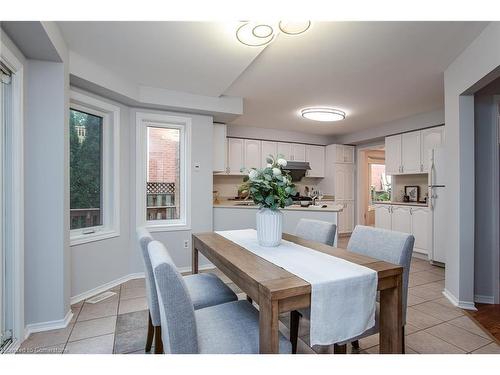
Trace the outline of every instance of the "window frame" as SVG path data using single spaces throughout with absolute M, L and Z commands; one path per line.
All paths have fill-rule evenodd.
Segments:
M 151 112 L 136 112 L 136 225 L 145 227 L 154 232 L 191 230 L 190 200 L 191 190 L 191 158 L 190 154 L 191 146 L 191 129 L 192 123 L 191 118 Z M 148 170 L 147 165 L 148 160 L 147 143 L 147 128 L 150 126 L 171 129 L 180 129 L 180 150 L 179 154 L 180 166 L 180 181 L 181 189 L 179 193 L 180 201 L 180 219 L 146 220 L 146 186 Z
M 70 103 L 69 108 L 91 114 L 97 116 L 102 117 L 102 160 L 101 204 L 102 216 L 102 225 L 77 229 L 71 229 L 71 222 L 70 225 L 70 246 L 73 246 L 120 236 L 120 196 L 119 163 L 120 144 L 119 139 L 120 108 L 102 100 L 71 90 L 70 93 Z M 69 117 L 68 119 L 68 130 L 69 128 Z

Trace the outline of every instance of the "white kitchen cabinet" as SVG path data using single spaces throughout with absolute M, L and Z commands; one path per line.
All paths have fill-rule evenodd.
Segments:
M 335 171 L 334 182 L 335 188 L 334 190 L 335 200 L 354 200 L 354 165 L 348 164 L 335 164 Z
M 432 128 L 421 130 L 421 161 L 423 168 L 423 172 L 429 172 L 429 151 L 432 149 L 437 148 L 443 145 L 444 141 L 444 126 L 441 126 Z
M 423 170 L 423 166 L 421 160 L 421 133 L 419 130 L 414 132 L 406 133 L 402 134 L 401 139 L 401 172 L 406 174 L 417 173 L 421 173 Z
M 226 172 L 227 151 L 226 129 L 226 124 L 213 123 L 213 172 L 215 173 Z
M 286 160 L 293 160 L 291 159 L 292 153 L 292 144 L 288 143 L 281 142 L 277 142 L 277 154 L 281 156 Z
M 311 169 L 306 172 L 307 177 L 325 177 L 325 146 L 306 145 L 306 161 L 309 162 Z
M 410 212 L 411 208 L 406 206 L 392 206 L 392 216 L 391 220 L 392 224 L 392 230 L 407 233 L 411 233 L 411 216 Z
M 262 159 L 261 150 L 261 141 L 257 140 L 249 139 L 244 139 L 244 161 L 245 169 L 257 168 L 261 168 L 261 157 Z
M 267 164 L 267 160 L 266 160 L 271 154 L 275 159 L 278 153 L 277 146 L 277 142 L 266 141 L 262 141 L 261 146 L 261 168 L 265 168 Z
M 302 162 L 306 161 L 306 145 L 302 144 L 298 144 L 292 143 L 291 150 L 292 150 L 291 159 L 291 160 L 296 161 L 302 161 Z
M 335 145 L 335 162 L 338 163 L 354 163 L 354 156 L 355 148 L 354 146 L 344 145 Z
M 343 210 L 339 212 L 338 225 L 338 234 L 352 233 L 354 229 L 354 201 L 337 201 L 336 199 L 335 203 L 343 205 Z
M 415 236 L 414 251 L 417 252 L 427 254 L 429 249 L 429 245 L 430 233 L 432 229 L 430 225 L 430 210 L 426 207 L 411 207 L 411 233 Z
M 384 205 L 379 204 L 375 205 L 375 227 L 390 230 L 392 229 L 392 217 L 391 206 L 389 205 Z
M 402 160 L 401 161 L 402 135 L 393 135 L 385 138 L 385 159 L 386 173 L 390 175 L 399 174 L 403 172 L 401 172 Z
M 227 141 L 228 146 L 227 167 L 227 173 L 233 175 L 241 175 L 244 173 L 239 171 L 245 167 L 244 156 L 244 140 L 236 138 L 228 138 Z

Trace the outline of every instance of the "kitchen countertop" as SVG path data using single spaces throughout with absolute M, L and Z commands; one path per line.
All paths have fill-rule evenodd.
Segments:
M 401 202 L 395 201 L 397 202 L 391 201 L 380 201 L 378 202 L 373 202 L 374 205 L 398 205 L 411 206 L 428 207 L 428 204 L 426 203 L 414 202 Z
M 317 206 L 302 207 L 298 205 L 287 206 L 284 210 L 297 211 L 310 211 L 333 212 L 340 212 L 343 210 L 343 206 L 335 203 L 331 201 L 324 201 L 321 203 L 317 203 Z M 230 200 L 222 198 L 218 198 L 218 203 L 214 203 L 213 206 L 215 208 L 233 208 L 254 209 L 258 209 L 258 206 L 251 201 L 234 200 Z M 242 205 L 242 203 L 252 203 L 249 205 Z M 326 205 L 328 207 L 323 208 L 322 205 Z

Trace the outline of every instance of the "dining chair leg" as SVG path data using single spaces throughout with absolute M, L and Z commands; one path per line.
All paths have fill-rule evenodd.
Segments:
M 351 344 L 354 349 L 359 350 L 360 346 L 359 345 L 359 341 L 357 340 L 353 341 L 352 340 Z
M 153 327 L 151 316 L 149 312 L 148 317 L 148 327 L 146 344 L 145 348 L 145 352 L 150 352 L 152 345 L 154 333 L 154 325 Z
M 405 326 L 403 326 L 402 329 L 402 354 L 405 354 Z
M 300 314 L 299 312 L 294 310 L 290 312 L 290 340 L 292 347 L 292 354 L 297 354 L 298 334 L 300 319 Z
M 156 326 L 158 327 L 154 327 L 155 332 L 154 336 L 155 340 L 155 354 L 163 354 L 163 345 L 161 335 L 161 326 Z
M 342 345 L 334 344 L 334 354 L 346 354 L 347 352 L 347 345 L 345 344 Z
M 247 301 L 251 304 L 253 304 L 253 302 L 252 298 L 250 298 L 247 294 L 246 300 L 247 298 Z

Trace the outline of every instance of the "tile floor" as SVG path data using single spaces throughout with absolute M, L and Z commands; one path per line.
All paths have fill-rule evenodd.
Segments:
M 81 302 L 72 306 L 74 316 L 67 328 L 32 334 L 21 346 L 17 353 L 144 353 L 147 328 L 147 308 L 144 279 L 135 279 L 111 289 L 116 295 L 96 304 Z M 490 353 L 500 354 L 500 347 L 489 334 L 484 331 L 461 310 L 451 305 L 441 294 L 444 284 L 444 270 L 431 265 L 427 262 L 414 258 L 411 265 L 406 334 L 406 353 Z M 298 352 L 303 353 L 332 353 L 332 347 L 309 347 L 308 331 L 309 325 L 307 320 L 302 320 L 300 326 Z M 378 335 L 360 340 L 360 354 L 378 353 Z M 231 281 L 217 270 L 213 270 L 242 298 L 246 297 Z M 280 330 L 288 336 L 288 313 L 281 317 Z M 341 238 L 339 248 L 346 244 Z M 353 349 L 349 347 L 349 352 L 354 353 Z

